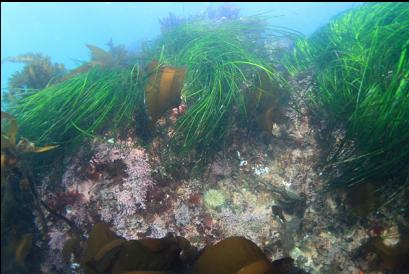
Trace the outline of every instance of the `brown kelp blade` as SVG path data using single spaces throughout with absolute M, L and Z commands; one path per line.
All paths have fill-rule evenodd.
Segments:
M 267 132 L 271 132 L 273 127 L 272 128 L 273 122 L 272 123 L 273 115 L 273 107 L 270 107 L 270 108 L 263 110 L 256 115 L 256 122 L 259 127 L 263 130 Z
M 11 148 L 9 147 L 14 147 L 16 143 L 16 136 L 18 129 L 17 123 L 15 117 L 7 113 L 2 111 L 1 114 L 1 119 L 6 119 L 10 121 L 10 124 L 8 129 L 7 132 L 1 132 L 1 145 L 2 149 Z
M 181 101 L 181 91 L 183 86 L 183 82 L 187 68 L 179 68 L 168 66 L 158 66 L 157 61 L 152 61 L 148 69 L 150 74 L 145 89 L 145 102 L 147 111 L 151 119 L 153 126 L 157 120 L 165 113 L 169 110 L 179 105 Z
M 98 65 L 105 66 L 109 65 L 113 63 L 113 59 L 112 55 L 108 52 L 96 46 L 88 44 L 86 44 L 86 45 L 91 52 L 91 62 L 89 62 L 93 65 Z
M 111 231 L 107 225 L 103 223 L 98 223 L 94 225 L 94 226 L 89 235 L 83 257 L 83 265 L 85 269 L 86 274 L 96 273 L 95 270 L 100 270 L 100 274 L 101 273 L 108 268 L 111 263 L 110 258 L 102 258 L 103 256 L 99 255 L 98 263 L 95 259 L 95 256 L 100 253 L 101 254 L 107 254 L 114 251 L 120 251 L 116 248 L 112 249 L 113 246 L 112 243 L 119 243 L 121 238 Z M 114 246 L 116 247 L 119 245 L 115 244 Z M 105 247 L 109 246 L 112 248 L 107 248 Z M 105 248 L 105 252 L 101 252 Z
M 48 151 L 53 149 L 59 147 L 59 145 L 47 145 L 49 146 L 41 147 L 36 147 L 33 151 L 33 152 L 38 153 L 40 153 Z
M 86 44 L 86 47 L 90 50 L 91 54 L 91 60 L 70 71 L 70 73 L 63 78 L 63 80 L 67 80 L 79 74 L 88 72 L 90 70 L 96 66 L 106 67 L 110 66 L 114 64 L 114 59 L 111 53 L 108 52 L 96 46 L 88 44 Z
M 24 138 L 20 138 L 19 144 L 16 144 L 16 137 L 18 129 L 17 123 L 15 117 L 5 112 L 1 112 L 1 119 L 5 119 L 10 121 L 10 124 L 8 128 L 7 132 L 1 132 L 1 146 L 2 152 L 7 149 L 16 150 L 20 153 L 31 152 L 40 153 L 48 151 L 54 149 L 60 145 L 49 145 L 42 147 L 36 147 L 33 143 L 28 140 Z
M 16 144 L 16 149 L 18 153 L 40 153 L 48 151 L 53 149 L 59 147 L 59 145 L 49 145 L 42 147 L 36 147 L 36 145 L 32 142 L 25 138 L 21 137 L 17 145 Z
M 257 81 L 255 90 L 251 91 L 247 91 L 246 106 L 247 110 L 256 122 L 259 128 L 268 132 L 271 132 L 273 124 L 274 116 L 279 116 L 279 103 L 281 98 L 285 93 L 284 89 L 274 82 L 264 70 L 259 73 L 259 81 Z
M 21 239 L 17 246 L 15 254 L 16 256 L 16 260 L 21 263 L 23 264 L 24 261 L 27 256 L 32 248 L 33 236 L 32 234 L 28 233 L 29 234 L 24 234 Z
M 235 236 L 227 238 L 212 246 L 206 248 L 202 254 L 194 264 L 192 273 L 197 274 L 206 274 L 211 273 L 215 274 L 234 273 L 274 273 L 266 256 L 258 246 L 251 241 L 243 237 Z M 229 253 L 229 257 L 225 255 Z

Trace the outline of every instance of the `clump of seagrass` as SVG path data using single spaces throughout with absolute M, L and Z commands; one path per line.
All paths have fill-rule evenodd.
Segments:
M 135 109 L 143 107 L 143 87 L 140 80 L 140 69 L 136 64 L 132 69 L 116 68 L 104 68 L 96 67 L 53 86 L 48 87 L 28 97 L 21 99 L 12 110 L 21 128 L 22 135 L 39 144 L 53 143 L 64 144 L 77 142 L 85 136 L 93 137 L 97 134 L 109 132 L 114 136 L 132 128 L 131 124 L 135 113 Z
M 186 69 L 160 65 L 154 60 L 148 69 L 143 70 L 139 63 L 130 68 L 112 65 L 96 65 L 87 71 L 71 77 L 60 83 L 46 88 L 30 96 L 20 99 L 12 110 L 22 128 L 22 134 L 40 144 L 48 143 L 67 144 L 78 144 L 85 137 L 96 137 L 107 133 L 110 137 L 123 137 L 137 134 L 143 138 L 145 134 L 153 132 L 156 120 L 172 108 L 178 106 L 180 102 L 180 94 Z
M 298 41 L 289 68 L 291 73 L 299 73 L 308 70 L 312 71 L 314 86 L 309 98 L 309 106 L 317 118 L 323 119 L 330 135 L 340 131 L 343 132 L 333 146 L 328 161 L 328 176 L 332 186 L 347 186 L 370 181 L 383 190 L 376 193 L 388 193 L 388 201 L 393 200 L 397 194 L 409 190 L 409 39 L 409 5 L 405 3 L 375 3 L 364 5 L 349 11 L 333 19 L 330 23 L 319 30 L 308 39 Z
M 188 70 L 182 96 L 188 107 L 186 113 L 177 120 L 174 138 L 177 152 L 185 152 L 195 149 L 202 153 L 212 152 L 222 148 L 234 120 L 245 120 L 249 118 L 246 107 L 246 90 L 248 86 L 255 85 L 262 74 L 276 86 L 284 89 L 286 82 L 276 69 L 275 64 L 267 63 L 263 57 L 257 51 L 261 51 L 263 35 L 273 33 L 278 39 L 291 33 L 278 28 L 267 28 L 264 18 L 256 16 L 244 19 L 232 20 L 224 22 L 205 20 L 199 20 L 178 26 L 163 34 L 157 42 L 157 47 L 161 52 L 159 60 L 179 66 L 187 66 Z M 266 90 L 266 94 L 273 94 L 273 90 Z

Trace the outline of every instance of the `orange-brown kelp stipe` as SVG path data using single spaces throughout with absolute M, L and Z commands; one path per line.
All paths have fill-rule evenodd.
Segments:
M 152 61 L 149 66 L 148 70 L 150 74 L 149 78 L 145 87 L 145 102 L 148 113 L 151 119 L 151 123 L 153 126 L 161 116 L 169 110 L 179 105 L 181 101 L 181 91 L 183 86 L 183 82 L 187 68 L 179 68 L 167 66 L 159 66 L 157 61 Z

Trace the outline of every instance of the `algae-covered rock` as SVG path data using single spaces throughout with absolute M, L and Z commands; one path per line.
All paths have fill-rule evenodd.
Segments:
M 216 208 L 223 205 L 225 202 L 225 198 L 223 193 L 219 190 L 213 189 L 209 189 L 204 195 L 204 202 L 207 207 L 212 208 Z

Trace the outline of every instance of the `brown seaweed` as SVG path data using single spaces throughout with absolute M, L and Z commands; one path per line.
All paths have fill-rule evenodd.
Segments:
M 287 92 L 281 87 L 273 81 L 266 72 L 263 71 L 258 74 L 258 80 L 256 83 L 255 90 L 246 90 L 246 108 L 248 113 L 252 116 L 256 123 L 259 128 L 267 132 L 271 132 L 273 124 L 273 122 L 280 122 L 283 101 L 286 100 L 286 96 Z
M 28 266 L 34 262 L 28 262 L 28 257 L 33 255 L 32 248 L 34 224 L 34 217 L 32 213 L 33 209 L 37 211 L 39 218 L 43 227 L 43 233 L 46 233 L 46 223 L 44 217 L 37 199 L 37 195 L 30 175 L 29 168 L 22 159 L 23 154 L 31 152 L 43 152 L 54 148 L 57 146 L 37 147 L 27 139 L 21 138 L 17 143 L 17 136 L 18 128 L 15 117 L 5 112 L 1 112 L 2 127 L 1 134 L 1 228 L 2 270 L 7 269 L 6 273 L 29 273 L 28 269 L 33 270 Z M 6 127 L 6 119 L 8 122 L 8 127 Z
M 230 237 L 212 246 L 206 247 L 200 255 L 196 247 L 191 246 L 189 241 L 184 238 L 170 234 L 163 238 L 144 238 L 140 240 L 124 240 L 111 231 L 106 224 L 100 223 L 94 226 L 90 233 L 86 246 L 82 263 L 86 274 L 153 273 L 164 274 L 168 273 L 213 274 L 252 274 L 256 273 L 273 274 L 306 274 L 306 272 L 294 266 L 294 260 L 289 257 L 282 258 L 271 263 L 261 249 L 251 241 L 243 237 Z
M 77 261 L 78 260 L 81 258 L 79 258 L 81 243 L 81 239 L 79 235 L 75 233 L 74 234 L 71 238 L 70 238 L 64 242 L 63 248 L 61 253 L 63 258 L 66 263 L 70 262 L 71 257 L 72 253 Z
M 408 273 L 409 269 L 409 264 L 408 260 L 409 256 L 409 239 L 401 237 L 400 241 L 396 245 L 392 246 L 387 246 L 381 237 L 372 237 L 367 243 L 363 245 L 360 249 L 364 254 L 371 252 L 377 254 L 377 261 L 373 262 L 371 266 L 379 270 L 385 270 L 390 271 L 393 273 Z
M 15 254 L 16 260 L 20 265 L 24 265 L 24 262 L 32 247 L 33 237 L 34 236 L 30 233 L 29 233 L 22 235 L 21 239 L 18 244 L 16 248 Z
M 271 265 L 266 256 L 253 242 L 242 237 L 230 237 L 213 246 L 206 248 L 203 253 L 196 262 L 192 273 L 197 274 L 206 274 L 211 273 L 215 274 L 238 273 L 272 273 Z
M 181 92 L 185 75 L 187 70 L 186 68 L 179 68 L 168 66 L 159 66 L 157 61 L 152 61 L 148 69 L 149 78 L 145 87 L 145 102 L 147 111 L 150 116 L 152 127 L 160 117 L 172 108 L 179 106 L 181 99 Z
M 354 186 L 349 189 L 346 194 L 346 200 L 347 204 L 351 207 L 351 211 L 356 215 L 360 217 L 364 217 L 375 210 L 379 206 L 380 202 L 378 195 L 376 193 L 376 187 L 373 183 L 369 182 L 365 182 Z
M 5 61 L 16 63 L 23 63 L 25 64 L 24 68 L 20 71 L 13 74 L 9 80 L 8 84 L 9 88 L 12 93 L 16 90 L 27 89 L 40 89 L 44 88 L 48 85 L 53 82 L 58 82 L 61 78 L 66 72 L 66 70 L 63 64 L 52 63 L 50 57 L 41 54 L 37 54 L 29 53 L 7 58 Z
M 60 82 L 67 71 L 66 70 L 63 64 L 52 63 L 50 57 L 38 54 L 29 53 L 7 58 L 1 62 L 25 63 L 24 67 L 19 71 L 15 72 L 8 80 L 8 88 L 7 92 L 2 93 L 2 99 L 9 104 L 15 104 L 18 99 L 25 97 L 39 90 L 56 83 Z
M 179 242 L 173 239 L 165 238 L 160 239 L 146 238 L 142 240 L 133 240 L 127 241 L 121 238 L 109 230 L 108 226 L 100 222 L 94 226 L 90 234 L 86 247 L 83 260 L 83 264 L 86 274 L 101 273 L 108 273 L 117 274 L 137 270 L 165 271 L 172 270 L 179 266 L 180 262 L 179 258 L 179 254 L 182 249 L 179 246 Z
M 88 44 L 86 44 L 86 47 L 90 50 L 91 54 L 91 61 L 90 63 L 95 66 L 95 65 L 106 66 L 111 65 L 115 63 L 112 55 L 108 52 L 96 46 Z
M 75 76 L 79 74 L 87 72 L 96 66 L 105 68 L 120 67 L 127 67 L 131 65 L 135 56 L 131 55 L 128 51 L 126 51 L 124 46 L 113 46 L 112 38 L 107 44 L 109 48 L 109 52 L 103 49 L 94 45 L 86 44 L 86 46 L 90 51 L 91 59 L 87 62 L 72 70 L 63 80 L 66 80 Z
M 17 144 L 16 139 L 18 128 L 17 123 L 15 117 L 5 112 L 1 112 L 2 127 L 1 136 L 1 165 L 2 183 L 4 182 L 3 177 L 6 173 L 6 169 L 15 166 L 16 163 L 19 156 L 25 153 L 40 153 L 48 151 L 58 147 L 58 145 L 50 145 L 42 147 L 38 147 L 33 143 L 26 139 L 21 137 Z M 8 129 L 3 130 L 3 120 L 8 120 L 9 124 Z

